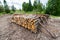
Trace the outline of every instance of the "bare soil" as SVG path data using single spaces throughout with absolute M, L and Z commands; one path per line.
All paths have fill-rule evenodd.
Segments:
M 36 34 L 31 32 L 31 31 L 20 26 L 16 24 L 12 23 L 10 23 L 10 17 L 13 15 L 6 14 L 1 16 L 0 17 L 0 40 L 60 40 L 60 18 L 52 18 L 48 20 L 48 25 L 45 27 L 57 38 L 52 38 L 48 33 L 47 31 L 46 33 L 46 30 L 42 28 L 40 29 L 42 30 L 37 33 Z

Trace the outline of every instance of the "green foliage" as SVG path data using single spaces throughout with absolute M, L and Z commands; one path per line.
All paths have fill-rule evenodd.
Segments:
M 24 2 L 22 5 L 22 9 L 26 12 L 28 11 L 32 11 L 33 9 L 31 2 L 31 0 L 29 0 L 29 3 Z
M 28 5 L 29 7 L 29 4 L 24 2 L 22 5 L 23 9 L 23 10 L 27 12 L 29 9 Z
M 34 2 L 33 6 L 33 10 L 37 11 L 35 12 L 40 12 L 40 14 L 43 10 L 42 5 L 43 7 L 42 3 L 39 2 L 38 4 L 35 0 Z
M 10 13 L 10 10 L 7 4 L 6 0 L 4 0 L 4 9 L 6 13 Z
M 0 0 L 0 13 L 4 12 L 4 8 Z
M 37 3 L 38 2 L 34 1 L 33 8 L 35 11 L 37 8 Z
M 60 15 L 60 0 L 59 1 L 57 0 L 48 0 L 48 3 L 46 9 L 46 13 L 45 11 L 46 14 L 55 15 Z
M 45 6 L 44 4 L 42 8 L 43 12 L 44 14 L 46 9 Z
M 33 9 L 31 2 L 31 0 L 29 0 L 29 6 L 28 7 L 29 11 L 32 11 Z
M 15 12 L 16 8 L 15 9 L 14 5 L 12 5 L 12 11 Z
M 8 14 L 13 14 L 15 12 L 12 11 Z
M 10 10 L 7 4 L 4 8 L 5 8 L 5 12 L 8 13 L 10 13 Z
M 57 0 L 57 13 L 56 14 L 59 16 L 60 16 L 60 0 Z M 57 13 L 58 13 L 58 14 Z
M 4 8 L 1 4 L 0 7 L 0 13 L 4 12 Z
M 42 12 L 43 8 L 42 10 L 42 4 L 41 3 L 37 5 L 37 10 L 38 12 Z

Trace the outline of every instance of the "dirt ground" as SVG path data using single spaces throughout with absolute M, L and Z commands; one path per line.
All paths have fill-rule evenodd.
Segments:
M 13 24 L 15 23 L 10 23 L 10 20 L 9 20 L 12 15 L 5 14 L 5 15 L 0 16 L 0 40 L 60 40 L 60 18 L 52 18 L 48 20 L 48 24 L 46 28 L 54 35 L 52 36 L 56 36 L 56 38 L 52 38 L 42 27 L 42 32 L 40 31 L 36 34 L 31 32 L 31 31 L 19 26 L 20 25 Z

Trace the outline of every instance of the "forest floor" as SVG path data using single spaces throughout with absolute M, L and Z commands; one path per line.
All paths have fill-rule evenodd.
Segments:
M 46 28 L 53 33 L 56 37 L 57 38 L 53 38 L 45 31 L 44 31 L 43 27 L 42 30 L 43 31 L 45 32 L 40 32 L 40 30 L 37 34 L 33 33 L 30 31 L 22 27 L 21 27 L 18 25 L 11 23 L 10 24 L 10 20 L 9 20 L 12 15 L 6 14 L 1 16 L 0 17 L 0 40 L 60 40 L 60 18 L 52 18 L 48 20 L 48 26 Z

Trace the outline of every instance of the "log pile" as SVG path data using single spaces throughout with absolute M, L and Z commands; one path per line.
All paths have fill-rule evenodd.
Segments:
M 41 31 L 41 28 L 45 29 L 47 32 L 48 33 L 49 33 L 51 37 L 56 38 L 56 36 L 46 28 L 49 17 L 49 15 L 45 14 L 14 14 L 11 19 L 11 23 L 15 23 L 25 28 L 30 30 L 35 33 L 39 32 L 38 31 L 39 28 Z
M 49 17 L 49 15 L 43 14 L 14 14 L 12 17 L 11 23 L 12 22 L 13 22 L 17 24 L 22 26 L 23 27 L 28 29 L 35 33 L 37 33 L 38 29 L 39 28 L 41 28 L 39 27 L 45 24 L 47 24 L 47 21 Z

